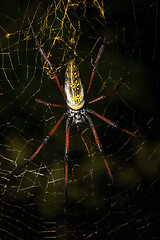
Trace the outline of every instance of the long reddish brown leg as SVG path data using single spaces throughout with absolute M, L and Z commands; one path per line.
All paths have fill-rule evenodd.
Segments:
M 65 149 L 64 160 L 65 168 L 64 166 L 65 176 L 65 191 L 69 190 L 68 189 L 68 160 L 69 144 L 69 135 L 70 121 L 68 118 L 66 121 L 66 140 Z
M 95 137 L 95 141 L 100 152 L 101 156 L 103 159 L 107 169 L 109 175 L 112 181 L 113 183 L 114 181 L 114 179 L 111 171 L 107 161 L 104 155 L 103 149 L 98 137 L 96 130 L 93 123 L 91 119 L 87 114 L 86 116 L 87 120 L 88 120 L 94 136 Z
M 101 46 L 99 50 L 94 64 L 90 79 L 89 85 L 87 91 L 86 95 L 87 94 L 88 94 L 90 90 L 93 79 L 98 65 L 98 62 L 105 48 L 106 40 L 106 34 L 105 34 L 102 45 Z
M 124 78 L 123 81 L 120 82 L 117 87 L 113 89 L 105 95 L 99 97 L 88 102 L 88 104 L 91 104 L 98 101 L 102 100 L 106 98 L 117 91 L 123 83 L 125 80 L 126 82 L 126 78 Z
M 56 107 L 62 108 L 66 108 L 66 106 L 57 104 L 49 103 L 46 102 L 39 99 L 35 99 L 36 102 L 43 104 L 47 106 Z
M 39 51 L 45 60 L 48 64 L 53 75 L 55 79 L 62 94 L 65 100 L 65 95 L 63 90 L 62 89 L 58 78 L 57 75 L 53 69 L 52 65 L 46 55 L 44 51 L 40 46 L 39 42 L 36 36 L 32 26 L 29 17 L 28 20 L 30 27 L 32 31 L 32 33 L 34 37 L 37 47 Z
M 142 137 L 134 133 L 127 130 L 128 129 L 121 128 L 114 122 L 104 117 L 90 109 L 87 109 L 87 112 L 91 113 L 101 119 L 106 122 L 113 127 L 114 127 L 122 131 L 123 132 L 124 132 L 136 138 L 142 139 Z
M 64 119 L 66 115 L 66 114 L 65 112 L 53 128 L 49 133 L 43 140 L 41 144 L 38 148 L 34 153 L 22 167 L 19 168 L 21 168 L 25 166 L 31 162 L 37 155 L 39 152 L 48 141 L 53 134 L 57 128 L 61 123 Z

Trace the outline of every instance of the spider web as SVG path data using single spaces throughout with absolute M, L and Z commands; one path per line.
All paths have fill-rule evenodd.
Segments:
M 0 95 L 1 99 L 0 122 L 1 149 L 0 153 L 1 215 L 1 239 L 55 239 L 159 239 L 159 175 L 160 150 L 159 131 L 159 75 L 158 66 L 159 58 L 158 51 L 159 47 L 158 36 L 158 1 L 151 0 L 131 1 L 76 1 L 31 1 L 26 6 L 25 1 L 7 1 L 1 3 L 0 26 Z M 35 98 L 51 103 L 64 104 L 60 91 L 45 62 L 38 51 L 27 20 L 28 15 L 41 46 L 45 51 L 55 70 L 63 87 L 65 72 L 67 62 L 75 57 L 85 89 L 87 89 L 95 58 L 102 42 L 105 31 L 107 32 L 107 41 L 105 50 L 100 60 L 96 74 L 87 100 L 91 100 L 110 91 L 115 87 L 127 76 L 126 80 L 117 92 L 105 100 L 90 105 L 91 109 L 116 122 L 124 128 L 142 135 L 145 140 L 138 140 L 111 127 L 95 117 L 91 116 L 117 184 L 112 184 L 109 178 L 103 161 L 98 150 L 89 124 L 77 127 L 72 126 L 70 132 L 69 173 L 69 189 L 67 202 L 64 189 L 64 168 L 65 120 L 58 128 L 47 144 L 32 162 L 23 168 L 16 168 L 23 165 L 34 152 L 62 115 L 64 110 L 45 106 L 35 102 Z

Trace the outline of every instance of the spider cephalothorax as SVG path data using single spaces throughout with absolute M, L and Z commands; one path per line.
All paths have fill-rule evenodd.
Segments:
M 78 125 L 76 124 L 80 125 L 84 123 L 85 123 L 86 110 L 84 109 L 76 110 L 69 108 L 67 112 L 68 114 L 68 118 L 70 118 L 72 126 L 73 125 Z
M 75 63 L 74 59 L 69 62 L 66 69 L 65 78 L 65 94 L 60 84 L 57 76 L 51 64 L 44 51 L 41 47 L 36 37 L 33 29 L 29 19 L 28 19 L 35 41 L 39 51 L 45 60 L 48 64 L 52 73 L 65 100 L 68 108 L 67 110 L 58 121 L 51 131 L 49 133 L 43 140 L 41 144 L 31 157 L 29 159 L 25 165 L 26 165 L 33 160 L 42 148 L 48 141 L 62 121 L 66 118 L 66 139 L 64 159 L 65 165 L 64 169 L 65 171 L 65 190 L 69 189 L 68 188 L 68 164 L 69 142 L 69 133 L 70 125 L 75 125 L 85 123 L 83 122 L 88 121 L 94 136 L 95 141 L 103 159 L 109 174 L 110 178 L 114 181 L 113 176 L 110 169 L 107 161 L 105 157 L 103 149 L 98 137 L 97 133 L 91 118 L 90 114 L 94 115 L 99 118 L 106 122 L 113 127 L 118 129 L 128 134 L 137 138 L 142 138 L 136 134 L 129 131 L 123 128 L 121 128 L 114 122 L 104 117 L 90 109 L 84 109 L 84 103 L 85 103 L 83 86 L 81 82 L 80 75 Z M 89 93 L 93 78 L 95 74 L 98 62 L 104 50 L 106 42 L 106 33 L 102 44 L 99 50 L 93 67 L 88 88 L 86 92 L 86 96 Z M 107 97 L 117 91 L 120 86 L 123 82 L 123 80 L 118 86 L 111 91 L 105 95 L 99 97 L 88 102 L 88 105 L 101 100 Z M 61 105 L 52 103 L 48 103 L 38 99 L 36 99 L 36 102 L 41 103 L 47 106 L 57 107 L 66 109 L 66 106 Z

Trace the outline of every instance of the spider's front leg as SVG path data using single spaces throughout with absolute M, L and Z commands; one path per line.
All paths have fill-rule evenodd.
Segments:
M 89 84 L 86 94 L 87 96 L 89 92 L 91 87 L 94 76 L 98 65 L 99 60 L 105 48 L 106 40 L 106 32 L 105 34 L 102 45 L 101 46 L 99 50 L 94 64 L 91 75 Z
M 93 134 L 95 138 L 95 141 L 102 157 L 106 166 L 108 173 L 112 181 L 113 183 L 114 181 L 114 179 L 111 171 L 107 161 L 105 157 L 103 149 L 99 139 L 94 125 L 91 119 L 88 115 L 87 113 L 86 116 L 86 117 L 89 123 L 92 130 Z
M 29 17 L 28 16 L 28 20 L 32 33 L 35 40 L 35 42 L 39 51 L 41 54 L 43 58 L 44 58 L 48 65 L 56 81 L 60 91 L 64 98 L 65 100 L 65 95 L 63 90 L 60 84 L 57 74 L 55 72 L 51 63 L 47 57 L 46 53 L 45 52 L 41 47 L 39 42 L 36 36 L 30 21 Z
M 39 99 L 35 99 L 36 102 L 43 104 L 47 106 L 56 107 L 62 108 L 66 108 L 66 106 L 57 104 L 49 103 L 46 102 Z
M 91 104 L 97 102 L 106 98 L 116 92 L 117 92 L 121 85 L 126 81 L 127 77 L 125 77 L 116 87 L 106 94 L 99 97 L 88 102 L 88 104 Z

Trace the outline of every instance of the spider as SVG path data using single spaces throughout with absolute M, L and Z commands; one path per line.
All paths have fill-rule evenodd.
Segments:
M 33 160 L 48 141 L 62 121 L 66 118 L 66 138 L 65 142 L 64 165 L 64 169 L 65 191 L 69 190 L 68 189 L 68 164 L 69 142 L 69 131 L 71 125 L 77 125 L 82 124 L 88 121 L 92 131 L 98 148 L 103 159 L 109 175 L 113 183 L 114 181 L 113 176 L 107 161 L 101 144 L 99 139 L 94 125 L 90 116 L 90 114 L 94 115 L 107 123 L 113 127 L 118 129 L 136 138 L 141 138 L 140 136 L 123 128 L 121 128 L 114 122 L 104 117 L 92 110 L 88 108 L 84 108 L 85 100 L 85 96 L 89 93 L 95 73 L 97 68 L 98 62 L 105 48 L 106 40 L 106 33 L 97 55 L 93 68 L 91 75 L 89 85 L 85 95 L 84 90 L 81 80 L 79 72 L 75 63 L 75 59 L 73 59 L 68 63 L 65 74 L 65 86 L 63 91 L 57 76 L 46 54 L 42 48 L 41 48 L 30 21 L 28 17 L 29 24 L 36 44 L 39 51 L 44 59 L 47 63 L 58 85 L 60 91 L 63 97 L 66 102 L 66 106 L 61 105 L 52 103 L 48 103 L 39 99 L 35 99 L 36 102 L 43 104 L 47 106 L 63 108 L 67 109 L 59 120 L 49 133 L 43 140 L 41 144 L 38 148 L 23 166 L 27 165 L 27 164 Z M 96 102 L 101 100 L 116 92 L 122 83 L 122 81 L 118 86 L 109 92 L 105 95 L 99 97 L 87 103 L 89 105 Z

